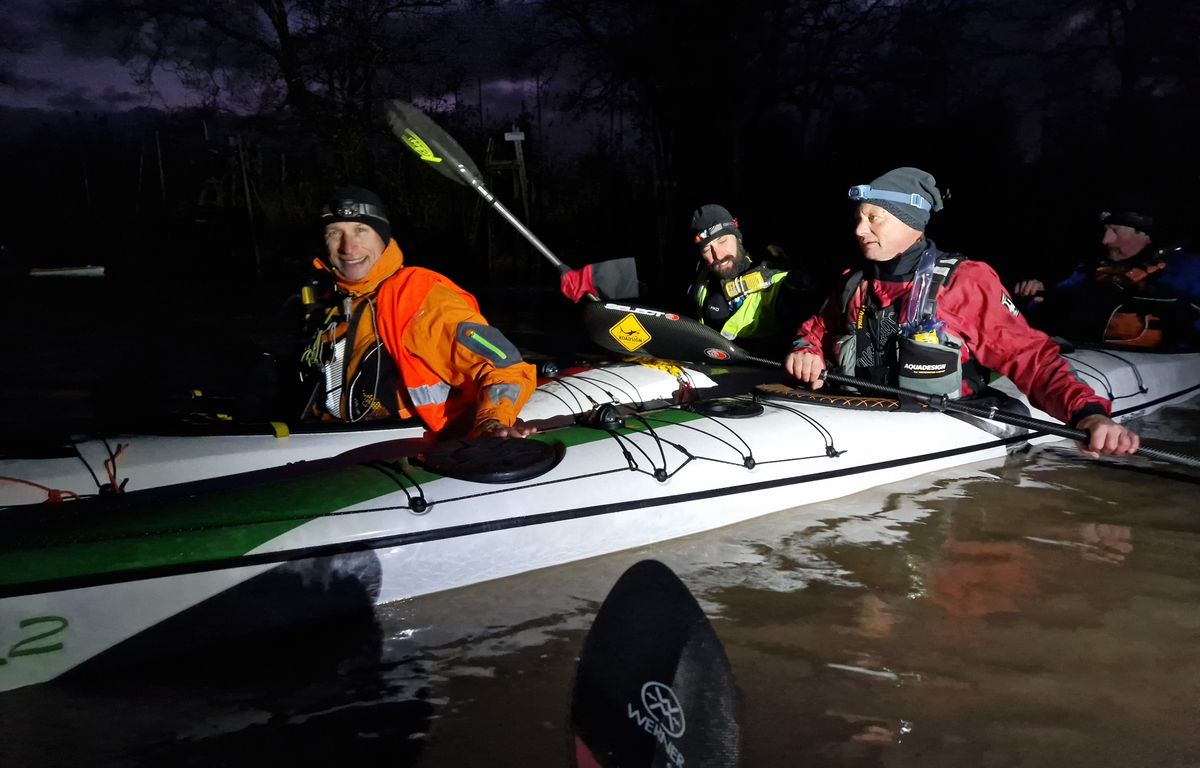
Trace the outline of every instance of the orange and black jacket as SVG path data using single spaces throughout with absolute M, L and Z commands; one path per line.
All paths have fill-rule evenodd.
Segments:
M 354 282 L 337 279 L 338 288 L 349 297 L 349 313 L 326 331 L 328 343 L 347 340 L 338 378 L 339 392 L 326 392 L 339 400 L 340 412 L 332 415 L 349 420 L 393 416 L 403 418 L 417 415 L 433 433 L 462 434 L 484 421 L 494 419 L 505 425 L 515 424 L 520 410 L 537 386 L 534 366 L 524 362 L 516 348 L 480 314 L 476 299 L 447 278 L 428 269 L 404 266 L 402 251 L 392 239 L 366 278 Z

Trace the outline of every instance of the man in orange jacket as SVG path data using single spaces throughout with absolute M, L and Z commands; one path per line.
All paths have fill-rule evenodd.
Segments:
M 537 430 L 518 422 L 519 411 L 537 386 L 535 368 L 524 362 L 516 348 L 480 314 L 477 299 L 442 275 L 419 267 L 405 266 L 402 252 L 394 240 L 382 199 L 359 186 L 339 189 L 320 212 L 328 258 L 315 260 L 316 267 L 333 272 L 342 305 L 328 312 L 325 325 L 306 356 L 323 368 L 325 388 L 317 409 L 326 417 L 350 421 L 390 417 L 419 417 L 432 433 L 478 437 L 523 437 Z

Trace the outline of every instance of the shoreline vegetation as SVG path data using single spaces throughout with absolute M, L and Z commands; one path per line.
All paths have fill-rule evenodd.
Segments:
M 481 298 L 484 314 L 506 330 L 574 340 L 575 308 L 555 293 L 559 276 L 469 189 L 430 173 L 388 130 L 380 108 L 389 98 L 406 98 L 429 112 L 481 166 L 488 188 L 570 267 L 634 256 L 646 304 L 684 313 L 697 259 L 687 226 L 696 206 L 718 202 L 739 217 L 750 254 L 761 259 L 772 245 L 823 294 L 855 256 L 844 190 L 891 166 L 917 165 L 934 173 L 949 199 L 930 233 L 940 246 L 992 264 L 1008 283 L 1035 275 L 1049 283 L 1099 251 L 1097 212 L 1132 199 L 1153 199 L 1165 224 L 1188 206 L 1200 169 L 1200 62 L 1193 49 L 1200 21 L 1184 4 L 938 2 L 855 5 L 818 0 L 764 4 L 760 13 L 731 14 L 719 0 L 544 0 L 528 3 L 391 0 L 270 4 L 292 15 L 271 19 L 259 4 L 228 0 L 52 0 L 39 6 L 38 39 L 57 41 L 67 54 L 125 62 L 137 82 L 152 83 L 154 71 L 171 71 L 188 86 L 177 102 L 199 105 L 169 110 L 127 105 L 164 102 L 151 88 L 120 94 L 77 90 L 49 95 L 45 111 L 3 106 L 5 94 L 49 85 L 0 63 L 0 161 L 10 182 L 0 189 L 0 277 L 8 293 L 0 314 L 11 330 L 0 350 L 16 363 L 2 382 L 8 413 L 33 423 L 67 413 L 83 391 L 132 409 L 212 375 L 224 384 L 248 378 L 265 353 L 291 365 L 298 327 L 296 295 L 321 248 L 313 217 L 325 193 L 346 181 L 372 188 L 387 202 L 406 262 L 438 270 Z M 30 268 L 103 265 L 103 280 L 29 279 Z M 0 37 L 0 50 L 16 61 L 28 47 Z

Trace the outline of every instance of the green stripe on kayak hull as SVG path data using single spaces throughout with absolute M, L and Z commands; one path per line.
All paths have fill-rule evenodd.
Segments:
M 0 583 L 11 584 L 240 556 L 311 520 L 413 484 L 366 466 L 354 466 L 303 478 L 254 487 L 162 502 L 137 503 L 131 508 L 122 508 L 120 501 L 98 500 L 94 503 L 68 503 L 64 517 L 54 514 L 34 531 L 6 539 L 0 550 Z M 409 470 L 417 482 L 424 483 L 437 477 L 429 473 Z
M 427 486 L 440 477 L 404 462 L 402 472 L 390 464 L 356 465 L 314 471 L 312 475 L 230 490 L 215 490 L 197 496 L 156 500 L 107 498 L 7 510 L 21 515 L 0 539 L 0 585 L 8 586 L 82 576 L 237 558 L 314 519 L 414 486 Z M 527 438 L 573 446 L 611 438 L 601 429 L 570 427 Z M 690 422 L 704 417 L 688 411 L 670 409 L 652 413 L 653 426 Z M 633 418 L 619 434 L 631 434 L 647 430 L 640 421 Z

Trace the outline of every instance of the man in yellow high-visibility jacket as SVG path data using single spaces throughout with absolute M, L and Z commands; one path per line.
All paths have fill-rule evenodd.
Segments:
M 783 351 L 799 323 L 815 310 L 807 283 L 802 273 L 774 268 L 770 262 L 755 263 L 745 248 L 739 222 L 725 207 L 709 203 L 693 212 L 691 223 L 694 243 L 700 251 L 697 279 L 690 290 L 698 318 L 703 323 L 718 330 L 727 338 L 763 351 L 777 345 Z

